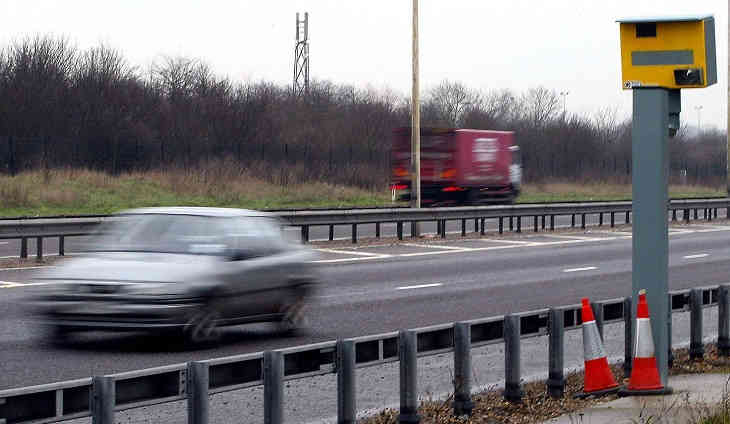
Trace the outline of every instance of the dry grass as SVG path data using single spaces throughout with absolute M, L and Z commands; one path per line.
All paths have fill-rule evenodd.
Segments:
M 366 171 L 355 167 L 346 171 L 351 175 L 339 184 L 330 183 L 323 169 L 302 169 L 303 164 L 284 168 L 261 163 L 244 166 L 235 161 L 223 160 L 192 168 L 173 168 L 162 170 L 140 171 L 113 176 L 106 173 L 82 169 L 56 169 L 25 172 L 13 177 L 0 175 L 0 216 L 30 216 L 103 214 L 134 207 L 182 205 L 236 207 L 259 209 L 365 207 L 392 205 L 387 186 L 365 189 L 346 184 L 356 180 L 358 174 Z M 525 185 L 519 203 L 606 200 L 625 200 L 631 197 L 631 186 L 620 181 L 609 182 L 603 181 L 582 183 L 553 181 Z M 671 186 L 671 197 L 700 197 L 723 196 L 724 192 L 718 188 L 697 186 Z
M 546 181 L 526 184 L 519 199 L 520 203 L 571 201 L 596 201 L 627 200 L 631 198 L 632 194 L 631 182 L 605 181 L 596 181 L 581 183 L 557 181 Z M 726 196 L 726 188 L 717 186 L 686 185 L 670 184 L 669 189 L 670 198 L 706 197 Z
M 572 411 L 579 411 L 598 401 L 604 402 L 616 399 L 616 395 L 611 395 L 600 398 L 593 398 L 577 399 L 572 396 L 581 392 L 583 387 L 583 372 L 566 374 L 565 396 L 556 400 L 546 394 L 545 382 L 533 382 L 522 385 L 525 394 L 523 402 L 518 404 L 508 402 L 503 399 L 501 390 L 495 388 L 473 396 L 472 399 L 475 405 L 472 417 L 454 417 L 451 399 L 442 401 L 426 400 L 422 402 L 419 411 L 423 423 L 445 424 L 510 423 L 520 424 L 533 423 L 539 423 Z M 397 424 L 398 410 L 388 409 L 375 416 L 362 420 L 363 424 Z M 616 379 L 620 382 L 623 372 L 619 365 L 614 365 L 612 370 Z
M 581 391 L 583 383 L 583 372 L 566 375 L 566 395 L 560 399 L 553 399 L 547 396 L 544 381 L 528 383 L 522 386 L 525 394 L 522 404 L 512 404 L 503 399 L 501 390 L 496 387 L 473 396 L 475 408 L 471 417 L 453 417 L 452 399 L 441 400 L 423 399 L 418 412 L 424 424 L 494 424 L 498 423 L 513 424 L 523 424 L 540 423 L 562 415 L 578 412 L 596 403 L 612 401 L 617 397 L 613 395 L 598 398 L 574 399 L 573 395 Z M 716 345 L 712 344 L 706 346 L 705 360 L 690 360 L 688 349 L 674 349 L 675 364 L 670 370 L 670 375 L 697 373 L 730 373 L 730 358 L 720 357 Z M 730 396 L 726 389 L 722 404 L 715 406 L 686 404 L 668 405 L 666 411 L 662 411 L 663 416 L 671 414 L 674 409 L 681 408 L 685 415 L 691 417 L 687 424 L 730 424 Z M 362 424 L 396 424 L 398 417 L 398 410 L 387 409 L 374 416 L 362 420 Z M 643 415 L 636 418 L 635 423 L 661 423 L 661 416 Z M 622 364 L 615 364 L 611 368 L 617 381 L 627 383 L 623 378 Z M 576 423 L 580 421 L 577 416 Z
M 236 207 L 260 209 L 323 207 L 345 207 L 390 205 L 390 194 L 323 182 L 306 182 L 284 177 L 289 183 L 283 184 L 269 181 L 266 177 L 271 177 L 264 170 L 256 171 L 223 163 L 216 163 L 204 168 L 135 172 L 114 176 L 105 173 L 87 170 L 65 169 L 25 172 L 13 177 L 0 175 L 0 216 L 35 216 L 89 214 L 103 214 L 134 207 L 182 205 Z

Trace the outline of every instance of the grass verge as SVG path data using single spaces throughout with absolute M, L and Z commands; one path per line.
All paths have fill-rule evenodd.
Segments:
M 226 162 L 204 168 L 138 172 L 129 173 L 116 176 L 94 171 L 74 169 L 61 169 L 25 172 L 13 177 L 0 175 L 0 217 L 104 214 L 135 207 L 180 205 L 234 207 L 257 209 L 371 207 L 393 205 L 388 189 L 370 190 L 323 182 L 298 182 L 279 185 L 276 177 L 261 174 L 268 171 L 245 169 Z M 548 182 L 537 184 L 526 184 L 518 203 L 628 200 L 631 196 L 631 185 L 602 182 L 585 183 Z M 670 196 L 674 198 L 724 196 L 726 192 L 715 187 L 693 186 L 670 186 Z

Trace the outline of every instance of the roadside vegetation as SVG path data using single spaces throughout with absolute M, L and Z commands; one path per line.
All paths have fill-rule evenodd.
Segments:
M 500 389 L 496 387 L 472 396 L 475 406 L 471 417 L 453 417 L 452 398 L 443 400 L 423 399 L 418 411 L 423 423 L 436 424 L 530 424 L 541 423 L 569 413 L 576 423 L 584 422 L 579 412 L 595 404 L 617 399 L 616 394 L 598 398 L 574 399 L 573 395 L 581 392 L 583 385 L 583 372 L 566 374 L 565 397 L 558 399 L 553 399 L 546 394 L 544 381 L 527 383 L 523 385 L 524 396 L 522 404 L 514 404 L 504 400 Z M 730 392 L 723 394 L 723 401 L 718 405 L 692 404 L 685 402 L 666 406 L 666 410 L 654 415 L 637 416 L 632 422 L 638 424 L 654 424 L 663 423 L 677 407 L 683 409 L 684 415 L 690 417 L 686 424 L 730 424 Z M 701 373 L 730 373 L 730 358 L 720 357 L 715 344 L 706 345 L 705 360 L 690 360 L 688 349 L 674 349 L 675 360 L 674 365 L 670 370 L 670 375 Z M 398 410 L 388 409 L 374 416 L 362 420 L 362 424 L 396 424 L 398 417 Z M 622 364 L 610 366 L 617 382 L 624 382 Z
M 220 161 L 201 167 L 190 169 L 170 169 L 155 171 L 135 171 L 114 176 L 100 171 L 61 169 L 22 172 L 15 176 L 0 175 L 0 217 L 107 214 L 132 207 L 185 205 L 204 206 L 237 207 L 256 209 L 317 208 L 336 208 L 405 205 L 391 202 L 391 196 L 387 189 L 373 190 L 318 181 L 282 184 L 281 179 L 295 180 L 295 175 L 268 175 L 265 163 L 244 169 L 233 162 Z M 539 184 L 526 184 L 518 203 L 614 200 L 626 200 L 631 198 L 631 187 L 627 184 L 598 182 L 581 184 L 560 182 Z M 723 191 L 712 187 L 696 186 L 671 186 L 671 194 L 673 198 L 723 196 Z
M 201 176 L 194 175 L 196 169 L 212 169 L 211 163 L 232 163 L 233 170 L 243 169 L 250 188 L 224 193 L 225 183 L 212 195 L 198 190 L 182 190 L 186 197 L 177 200 L 204 204 L 243 204 L 264 207 L 317 205 L 377 205 L 386 199 L 391 170 L 391 135 L 395 127 L 410 126 L 410 96 L 387 88 L 358 87 L 326 80 L 312 80 L 306 95 L 295 96 L 289 86 L 268 81 L 235 81 L 216 74 L 215 70 L 197 58 L 157 56 L 149 67 L 138 67 L 108 43 L 81 50 L 66 36 L 30 35 L 0 42 L 0 175 L 22 175 L 26 171 L 64 168 L 96 170 L 120 177 L 106 181 L 125 181 L 127 191 L 141 191 L 146 198 L 172 201 L 170 193 L 177 194 L 166 180 L 183 180 L 199 188 L 198 179 L 209 185 L 208 170 Z M 608 104 L 588 113 L 572 113 L 563 107 L 560 94 L 547 86 L 525 87 L 515 91 L 497 86 L 479 90 L 448 79 L 422 90 L 421 123 L 423 127 L 455 127 L 514 131 L 520 146 L 524 181 L 528 183 L 522 202 L 626 198 L 626 187 L 613 190 L 603 184 L 586 184 L 586 181 L 629 181 L 631 175 L 631 123 L 625 114 Z M 685 126 L 669 142 L 669 181 L 696 185 L 719 185 L 725 178 L 726 131 L 705 125 L 702 130 Z M 77 192 L 74 184 L 44 195 L 49 203 L 85 205 L 87 212 L 101 212 L 126 205 Z M 33 213 L 22 198 L 42 195 L 13 186 L 5 189 L 0 205 L 5 206 L 8 198 L 20 198 L 16 212 Z M 570 181 L 575 187 L 561 193 L 532 186 L 533 182 Z M 183 169 L 148 185 L 145 177 L 128 177 Z M 129 181 L 144 179 L 140 186 Z

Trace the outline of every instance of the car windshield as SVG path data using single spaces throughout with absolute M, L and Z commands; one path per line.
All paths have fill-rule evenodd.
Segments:
M 96 236 L 87 246 L 87 251 L 121 251 L 186 253 L 201 254 L 223 254 L 227 248 L 225 226 L 218 222 L 226 219 L 220 218 L 186 215 L 140 214 L 138 215 L 122 215 L 103 225 Z

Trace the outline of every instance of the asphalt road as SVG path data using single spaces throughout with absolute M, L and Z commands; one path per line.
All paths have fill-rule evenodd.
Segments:
M 357 248 L 322 249 L 320 263 L 327 280 L 310 309 L 311 331 L 307 336 L 284 337 L 263 325 L 228 329 L 220 345 L 198 350 L 182 350 L 172 340 L 140 335 L 88 334 L 68 346 L 57 347 L 50 344 L 24 313 L 22 299 L 40 287 L 27 285 L 34 270 L 0 270 L 0 313 L 5 319 L 0 322 L 0 389 L 39 384 L 168 364 L 376 333 L 574 303 L 584 296 L 597 300 L 628 295 L 631 287 L 631 233 L 594 231 L 526 234 L 517 237 L 470 240 L 425 240 L 416 245 L 379 245 Z M 730 227 L 727 222 L 685 226 L 670 232 L 670 288 L 675 289 L 730 282 Z

